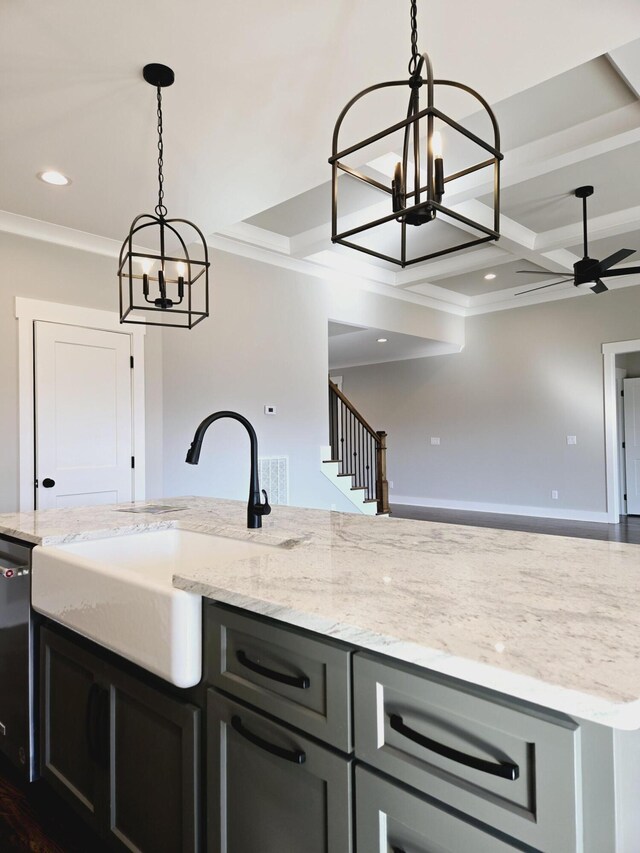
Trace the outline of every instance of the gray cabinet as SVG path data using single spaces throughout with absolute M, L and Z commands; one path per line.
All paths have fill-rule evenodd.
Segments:
M 281 626 L 216 605 L 207 603 L 205 611 L 205 677 L 208 683 L 236 697 L 345 752 L 352 750 L 351 723 L 351 649 L 334 641 L 298 631 L 288 626 Z
M 74 806 L 96 831 L 101 831 L 106 821 L 107 781 L 98 753 L 97 730 L 93 725 L 97 719 L 101 664 L 96 657 L 47 629 L 42 629 L 40 640 L 40 776 Z
M 580 730 L 573 721 L 540 709 L 526 708 L 497 695 L 484 696 L 480 693 L 397 662 L 390 663 L 374 655 L 359 653 L 354 656 L 355 751 L 358 759 L 428 796 L 545 853 L 577 853 L 582 842 L 581 815 L 579 789 L 580 765 Z
M 508 840 L 497 837 L 491 830 L 468 822 L 461 816 L 438 807 L 435 803 L 379 777 L 363 767 L 357 767 L 356 772 L 356 823 L 357 853 L 377 853 L 383 851 L 392 851 L 396 853 L 510 853 L 523 847 L 512 845 Z
M 143 853 L 186 853 L 199 850 L 200 819 L 199 792 L 200 765 L 199 744 L 200 711 L 193 705 L 176 700 L 111 667 L 109 673 L 109 744 L 109 811 L 108 832 L 116 847 Z
M 199 776 L 199 710 L 140 681 L 49 628 L 43 628 L 41 634 L 41 770 L 43 777 L 79 810 L 98 833 L 107 839 L 113 849 L 149 853 L 195 853 L 200 845 Z
M 210 689 L 207 695 L 207 743 L 208 853 L 351 853 L 351 767 L 348 759 L 258 714 Z

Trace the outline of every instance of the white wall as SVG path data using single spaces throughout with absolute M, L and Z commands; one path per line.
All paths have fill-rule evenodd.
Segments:
M 634 287 L 466 319 L 466 348 L 459 354 L 342 370 L 344 391 L 371 421 L 389 433 L 388 477 L 395 484 L 390 496 L 434 504 L 488 507 L 535 508 L 572 517 L 587 517 L 606 511 L 604 437 L 602 343 L 640 337 L 640 288 Z M 568 447 L 565 436 L 577 435 L 577 445 Z M 441 439 L 440 447 L 429 444 L 431 435 Z M 559 500 L 550 498 L 553 488 L 559 491 Z
M 290 461 L 290 504 L 351 510 L 351 505 L 319 471 L 319 447 L 328 444 L 327 380 L 328 368 L 328 319 L 391 329 L 457 343 L 463 342 L 464 327 L 460 318 L 344 285 L 325 281 L 216 250 L 212 258 L 212 316 L 190 332 L 163 332 L 164 414 L 164 482 L 166 495 L 195 494 L 246 499 L 249 480 L 249 448 L 247 436 L 237 423 L 217 422 L 208 431 L 199 466 L 189 466 L 183 461 L 197 424 L 208 414 L 221 409 L 235 410 L 247 416 L 258 432 L 260 456 L 287 455 Z M 266 416 L 263 411 L 265 403 L 277 406 L 277 416 Z
M 0 512 L 14 512 L 18 507 L 18 364 L 17 321 L 15 317 L 15 297 L 19 296 L 113 311 L 117 311 L 117 296 L 116 259 L 0 232 Z M 157 329 L 149 329 L 146 336 L 147 452 L 147 490 L 150 497 L 162 494 L 161 416 L 162 404 L 161 360 L 161 336 Z

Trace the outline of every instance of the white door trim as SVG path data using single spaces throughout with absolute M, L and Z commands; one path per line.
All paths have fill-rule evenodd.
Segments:
M 619 456 L 617 442 L 617 412 L 616 389 L 616 355 L 640 351 L 640 339 L 602 344 L 604 379 L 605 450 L 607 509 L 607 519 L 609 523 L 618 523 L 621 509 L 620 504 L 619 479 Z
M 131 339 L 131 350 L 136 368 L 133 372 L 132 392 L 133 440 L 132 445 L 136 463 L 133 475 L 133 500 L 145 500 L 145 426 L 144 339 L 146 332 L 145 326 L 122 326 L 117 313 L 66 304 L 16 297 L 15 302 L 15 315 L 18 321 L 18 382 L 19 464 L 19 511 L 29 511 L 34 509 L 33 487 L 35 476 L 34 444 L 35 440 L 34 401 L 34 320 L 91 328 L 128 334 Z

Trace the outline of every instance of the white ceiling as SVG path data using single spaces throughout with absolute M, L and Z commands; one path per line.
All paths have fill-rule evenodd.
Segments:
M 160 0 L 88 2 L 20 0 L 0 8 L 0 114 L 2 118 L 0 204 L 2 227 L 11 227 L 12 214 L 122 241 L 133 217 L 155 205 L 155 93 L 141 78 L 142 65 L 155 60 L 175 67 L 176 83 L 164 96 L 166 201 L 170 214 L 194 220 L 215 244 L 236 251 L 249 243 L 274 264 L 284 257 L 352 270 L 349 260 L 332 249 L 328 237 L 327 160 L 333 123 L 350 96 L 373 82 L 404 77 L 408 55 L 408 2 L 391 6 L 387 0 L 306 0 L 239 3 L 234 0 L 171 2 Z M 496 109 L 503 128 L 505 219 L 500 244 L 403 271 L 363 262 L 356 273 L 421 302 L 457 312 L 493 309 L 489 293 L 469 294 L 465 274 L 521 259 L 549 269 L 558 267 L 557 253 L 578 242 L 576 202 L 567 195 L 581 178 L 597 186 L 593 205 L 594 241 L 640 229 L 640 217 L 628 212 L 637 205 L 640 126 L 638 47 L 620 48 L 640 36 L 640 4 L 635 0 L 541 0 L 530 4 L 488 0 L 481 7 L 469 0 L 419 0 L 420 47 L 429 50 L 438 77 L 460 80 L 478 89 Z M 73 179 L 72 186 L 58 190 L 36 181 L 35 174 L 46 168 L 58 168 Z M 451 202 L 478 205 L 488 186 L 470 182 Z M 349 130 L 359 136 L 372 131 L 367 121 L 398 120 L 396 115 L 364 113 Z M 455 99 L 442 104 L 462 119 L 463 107 Z M 418 229 L 420 240 L 438 242 L 438 234 Z M 363 203 L 357 187 L 349 203 L 355 211 Z M 562 255 L 566 267 L 573 255 Z
M 460 348 L 443 342 L 410 335 L 391 332 L 383 329 L 366 327 L 362 328 L 330 321 L 329 325 L 329 370 L 335 370 L 343 368 L 395 361 L 459 352 Z

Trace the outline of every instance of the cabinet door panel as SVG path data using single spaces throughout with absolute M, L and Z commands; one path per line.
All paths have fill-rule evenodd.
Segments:
M 210 690 L 207 698 L 208 754 L 207 770 L 208 800 L 208 841 L 210 853 L 348 853 L 351 849 L 350 812 L 350 761 L 231 701 Z M 298 753 L 304 753 L 304 763 L 291 760 Z
M 356 819 L 357 853 L 374 853 L 392 851 L 396 853 L 504 853 L 525 848 L 494 836 L 489 829 L 485 831 L 438 807 L 433 803 L 397 786 L 359 766 L 356 770 Z
M 373 655 L 358 652 L 354 657 L 354 699 L 356 726 L 356 758 L 421 792 L 546 853 L 576 853 L 580 848 L 579 770 L 581 734 L 576 722 L 543 710 L 525 708 L 503 697 L 488 697 L 406 665 L 386 662 Z
M 352 750 L 351 725 L 351 692 L 350 685 L 351 651 L 330 640 L 319 640 L 314 637 L 212 604 L 207 604 L 205 611 L 205 658 L 208 662 L 206 676 L 210 684 L 345 752 Z
M 123 849 L 145 853 L 188 853 L 199 848 L 200 823 L 199 802 L 199 728 L 200 712 L 196 707 L 169 697 L 110 667 L 110 740 L 111 744 L 110 779 L 110 834 Z
M 96 721 L 92 710 L 95 706 L 91 699 L 97 696 L 99 674 L 101 667 L 99 660 L 70 642 L 45 628 L 41 633 L 41 693 L 40 697 L 41 745 L 40 768 L 42 777 L 77 808 L 94 828 L 98 829 L 104 813 L 103 805 L 105 791 L 104 778 L 92 752 L 90 742 Z

